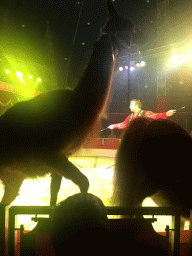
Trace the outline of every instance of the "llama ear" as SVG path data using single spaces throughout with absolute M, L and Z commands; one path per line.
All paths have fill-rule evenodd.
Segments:
M 107 0 L 107 5 L 109 13 L 111 17 L 111 18 L 115 18 L 119 16 L 115 9 L 113 4 L 111 0 Z

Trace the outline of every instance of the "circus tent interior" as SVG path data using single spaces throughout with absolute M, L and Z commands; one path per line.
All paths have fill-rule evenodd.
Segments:
M 113 174 L 115 166 L 115 158 L 120 140 L 120 138 L 99 138 L 98 134 L 100 134 L 97 129 L 100 129 L 100 122 L 95 127 L 93 133 L 93 138 L 87 140 L 79 151 L 78 151 L 68 159 L 77 166 L 81 171 L 84 174 L 88 177 L 90 183 L 89 192 L 101 198 L 105 206 L 113 206 L 112 196 L 113 192 Z M 49 206 L 50 202 L 50 186 L 51 178 L 49 173 L 46 176 L 35 179 L 26 179 L 21 186 L 19 195 L 11 205 L 12 206 Z M 1 82 L 0 86 L 1 86 L 0 100 L 1 104 L 1 113 L 5 112 L 9 107 L 19 100 L 22 100 L 22 96 L 20 92 L 16 92 L 13 87 L 9 84 Z M 80 192 L 78 187 L 69 180 L 62 178 L 61 187 L 58 196 L 57 203 L 72 195 Z M 158 216 L 158 221 L 153 223 L 153 226 L 156 231 L 164 232 L 167 224 L 171 227 L 171 216 Z M 22 224 L 24 224 L 26 230 L 31 230 L 37 224 L 30 220 L 32 216 L 28 215 L 18 215 L 17 220 L 17 228 Z M 143 203 L 143 206 L 157 206 L 150 198 L 146 198 Z M 0 180 L 0 200 L 2 199 L 4 192 L 4 185 Z M 189 222 L 186 220 L 184 229 L 189 229 Z M 109 217 L 113 219 L 113 216 Z

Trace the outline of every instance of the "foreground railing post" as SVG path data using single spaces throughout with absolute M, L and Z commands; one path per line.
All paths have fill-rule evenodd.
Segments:
M 0 205 L 0 255 L 3 255 L 8 256 L 8 240 L 8 213 L 9 207 L 7 205 L 1 204 Z
M 9 231 L 8 242 L 9 256 L 14 256 L 15 254 L 15 232 L 16 228 L 15 227 L 15 223 L 16 215 L 24 215 L 39 214 L 39 215 L 43 214 L 47 215 L 48 213 L 49 217 L 55 207 L 43 206 L 11 206 L 9 210 L 9 225 L 8 229 Z
M 171 234 L 172 232 L 171 239 L 171 255 L 175 256 L 179 256 L 180 254 L 180 217 L 182 217 L 178 214 L 174 215 L 176 216 L 172 216 L 172 225 Z

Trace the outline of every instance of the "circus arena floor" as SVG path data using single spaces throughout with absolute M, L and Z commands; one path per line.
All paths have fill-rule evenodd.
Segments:
M 90 183 L 90 187 L 88 192 L 93 194 L 99 197 L 103 202 L 105 206 L 113 206 L 113 203 L 111 199 L 113 188 L 112 179 L 113 181 L 113 173 L 115 160 L 115 156 L 117 151 L 118 140 L 108 140 L 108 145 L 106 140 L 98 139 L 97 143 L 96 148 L 86 148 L 82 149 L 73 156 L 68 159 L 77 166 L 88 178 Z M 42 178 L 33 179 L 26 179 L 23 183 L 20 189 L 20 194 L 11 205 L 15 206 L 49 206 L 50 200 L 50 184 L 51 180 L 50 175 L 47 175 Z M 63 178 L 60 191 L 59 191 L 57 203 L 72 195 L 80 192 L 78 187 L 70 181 Z M 153 223 L 154 229 L 158 232 L 164 232 L 167 224 L 171 227 L 171 216 L 154 216 L 157 218 L 157 222 Z M 31 217 L 34 217 L 34 215 L 18 215 L 17 220 L 16 227 L 20 227 L 21 224 L 23 224 L 26 230 L 30 230 L 34 228 L 36 224 L 35 222 L 31 221 Z M 157 206 L 149 197 L 143 201 L 143 206 Z M 0 182 L 0 201 L 3 196 L 4 190 L 3 184 Z M 185 229 L 189 229 L 189 222 L 185 222 Z M 144 216 L 149 218 L 151 216 Z M 103 143 L 106 146 L 102 146 Z M 110 218 L 114 218 L 111 215 Z

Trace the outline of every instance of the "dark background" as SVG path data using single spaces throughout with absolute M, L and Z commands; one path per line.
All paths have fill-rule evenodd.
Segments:
M 79 80 L 88 60 L 94 43 L 98 39 L 100 28 L 106 23 L 108 16 L 108 12 L 105 0 L 61 0 L 47 1 L 43 0 L 23 1 L 11 1 L 1 1 L 0 10 L 0 80 L 6 82 L 11 83 L 15 85 L 13 80 L 5 74 L 5 69 L 16 70 L 22 66 L 23 73 L 32 73 L 34 76 L 42 78 L 42 82 L 37 86 L 36 90 L 43 92 L 58 88 L 75 87 Z M 161 6 L 166 1 L 146 0 L 135 1 L 121 0 L 115 0 L 114 5 L 118 13 L 131 20 L 135 27 L 135 31 L 130 48 L 129 53 L 125 50 L 118 57 L 116 66 L 116 70 L 112 86 L 111 102 L 108 111 L 110 113 L 129 113 L 129 100 L 133 98 L 139 98 L 142 102 L 143 109 L 148 109 L 155 112 L 157 109 L 157 72 L 163 68 L 168 58 L 172 54 L 174 47 L 170 51 L 160 54 L 163 45 L 169 45 L 192 39 L 191 30 L 192 26 L 191 21 L 191 1 L 187 0 L 170 0 L 168 5 L 169 9 L 166 13 L 167 17 L 164 17 L 164 9 L 160 7 L 159 12 L 157 6 Z M 166 84 L 167 110 L 186 106 L 185 112 L 191 112 L 191 103 L 192 89 L 191 82 L 192 78 L 190 66 L 183 65 L 174 70 L 164 72 L 166 77 Z M 128 74 L 127 69 L 121 72 L 118 70 L 119 66 L 127 65 L 128 57 L 132 61 L 138 62 L 144 60 L 147 65 L 130 73 L 130 84 L 128 84 Z M 186 126 L 186 117 L 182 117 L 184 124 Z M 156 49 L 153 53 L 149 53 L 151 49 Z

